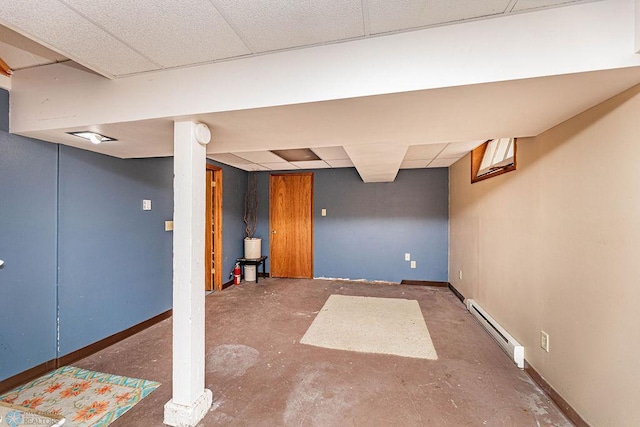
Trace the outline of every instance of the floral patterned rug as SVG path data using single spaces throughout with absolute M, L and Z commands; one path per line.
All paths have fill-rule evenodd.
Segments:
M 88 426 L 101 427 L 107 426 L 157 388 L 161 384 L 153 381 L 144 380 L 86 370 L 70 366 L 66 366 L 56 370 L 0 396 L 0 401 L 13 405 L 54 415 L 65 417 L 64 426 L 90 427 Z

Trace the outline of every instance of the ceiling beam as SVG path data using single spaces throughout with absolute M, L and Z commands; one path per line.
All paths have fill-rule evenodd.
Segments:
M 159 118 L 187 117 L 199 114 L 314 102 L 547 76 L 640 66 L 640 56 L 630 54 L 634 46 L 634 0 L 604 0 L 569 7 L 550 9 L 355 41 L 284 52 L 188 68 L 146 74 L 110 81 L 67 63 L 15 71 L 13 81 L 11 127 L 17 133 Z

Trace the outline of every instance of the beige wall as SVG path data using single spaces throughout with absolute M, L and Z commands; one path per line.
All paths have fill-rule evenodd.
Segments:
M 450 168 L 450 246 L 449 275 L 451 283 L 467 298 L 474 298 L 515 337 L 525 346 L 525 358 L 592 426 L 640 426 L 640 87 L 635 87 L 563 123 L 535 138 L 518 140 L 518 171 L 470 185 L 469 155 Z M 550 334 L 550 352 L 546 353 L 539 347 L 541 329 Z M 463 270 L 463 279 L 459 280 L 459 270 Z

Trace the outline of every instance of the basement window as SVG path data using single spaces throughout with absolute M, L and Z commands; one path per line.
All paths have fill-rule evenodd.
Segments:
M 500 138 L 487 141 L 471 151 L 471 183 L 473 183 L 496 176 L 515 170 L 516 170 L 516 138 Z

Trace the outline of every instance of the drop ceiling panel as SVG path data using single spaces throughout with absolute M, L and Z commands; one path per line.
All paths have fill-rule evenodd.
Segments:
M 352 161 L 350 160 L 326 160 L 326 164 L 327 163 L 333 168 L 338 168 L 353 167 L 354 165 Z
M 242 164 L 231 164 L 231 166 L 247 171 L 266 171 L 270 170 L 270 169 L 262 165 L 257 164 L 253 163 L 246 163 Z
M 227 19 L 231 25 L 256 52 L 264 52 L 317 44 L 364 36 L 361 0 L 283 1 L 255 0 L 212 0 L 213 3 Z
M 394 2 L 383 0 L 321 0 L 313 2 L 254 0 L 147 0 L 129 1 L 43 0 L 39 1 L 5 0 L 0 5 L 0 22 L 66 57 L 108 77 L 122 77 L 166 68 L 187 66 L 287 49 L 356 39 L 387 32 L 404 31 L 469 19 L 497 16 L 501 14 L 516 12 L 588 2 L 593 0 L 406 0 Z M 34 64 L 23 58 L 12 60 L 16 69 L 42 64 L 38 56 L 45 58 L 49 56 L 35 53 Z
M 460 159 L 458 158 L 448 158 L 444 159 L 438 158 L 432 161 L 428 166 L 430 168 L 444 167 L 448 167 L 452 165 L 454 163 Z
M 405 159 L 401 164 L 400 168 L 403 169 L 414 169 L 425 168 L 432 162 L 433 158 L 431 159 L 410 160 L 406 160 L 406 156 Z
M 334 147 L 321 147 L 313 148 L 313 150 L 321 159 L 326 160 L 345 160 L 349 158 L 343 147 L 339 146 Z
M 428 0 L 406 0 L 399 2 L 384 0 L 369 0 L 370 32 L 374 34 L 397 31 L 406 29 L 423 27 L 451 22 L 490 16 L 504 13 L 511 0 L 464 0 L 450 1 Z
M 255 163 L 277 163 L 285 161 L 280 157 L 268 151 L 255 151 L 253 152 L 232 153 L 235 155 Z
M 520 11 L 550 7 L 566 5 L 573 3 L 584 2 L 584 0 L 518 0 L 513 9 L 513 11 Z
M 472 150 L 487 140 L 474 140 L 476 141 L 461 142 L 451 143 L 446 146 L 438 156 L 440 158 L 459 158 L 467 154 Z
M 316 160 L 318 161 L 310 161 L 294 162 L 290 162 L 294 165 L 301 169 L 317 169 L 330 168 L 330 166 L 325 162 L 321 160 Z
M 271 170 L 297 170 L 300 168 L 295 165 L 291 163 L 287 162 L 280 162 L 276 163 L 264 163 L 261 165 Z
M 226 153 L 219 154 L 211 154 L 206 157 L 216 161 L 227 164 L 240 164 L 251 163 L 250 161 L 232 154 Z
M 417 160 L 428 159 L 430 160 L 438 156 L 439 153 L 445 148 L 447 144 L 426 144 L 422 145 L 413 145 L 409 147 L 405 156 L 405 160 Z
M 184 1 L 172 0 L 112 0 L 107 2 L 78 0 L 63 0 L 70 6 L 136 50 L 163 67 L 173 67 L 206 62 L 249 54 L 249 50 L 209 0 L 190 0 L 186 5 Z
M 64 53 L 70 58 L 104 75 L 115 76 L 138 73 L 158 68 L 156 65 L 96 25 L 83 18 L 66 6 L 56 0 L 43 0 L 36 2 L 3 2 L 0 17 L 0 23 L 10 27 L 51 48 Z

